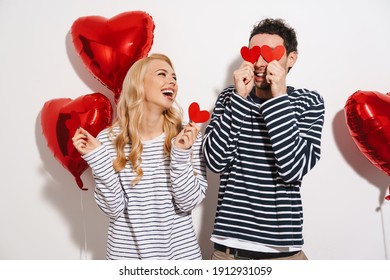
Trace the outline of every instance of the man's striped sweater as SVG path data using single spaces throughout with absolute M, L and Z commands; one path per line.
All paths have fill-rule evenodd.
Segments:
M 303 215 L 300 189 L 302 178 L 313 168 L 320 158 L 320 143 L 325 111 L 323 99 L 317 92 L 289 87 L 286 95 L 262 101 L 254 95 L 254 89 L 246 100 L 236 93 L 233 86 L 224 90 L 217 99 L 211 121 L 206 130 L 203 145 L 203 150 L 207 165 L 213 172 L 220 173 L 220 184 L 213 238 L 234 240 L 262 246 L 300 248 L 303 244 L 302 228 L 303 224 Z

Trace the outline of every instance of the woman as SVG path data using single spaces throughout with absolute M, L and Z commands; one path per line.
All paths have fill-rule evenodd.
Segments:
M 117 105 L 117 120 L 111 127 L 104 130 L 95 138 L 82 128 L 78 129 L 73 138 L 73 144 L 90 166 L 96 183 L 95 198 L 99 207 L 110 219 L 109 223 L 106 259 L 201 259 L 201 254 L 191 219 L 191 210 L 203 200 L 207 186 L 205 166 L 201 150 L 202 136 L 197 125 L 190 122 L 183 128 L 181 111 L 173 106 L 178 90 L 176 76 L 169 58 L 161 54 L 155 54 L 138 61 L 130 68 L 124 80 L 122 92 Z

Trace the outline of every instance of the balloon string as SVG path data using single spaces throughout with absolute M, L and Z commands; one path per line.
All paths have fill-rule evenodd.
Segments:
M 82 259 L 88 259 L 86 258 L 87 252 L 87 236 L 86 225 L 85 212 L 83 200 L 83 195 L 84 191 L 81 191 L 81 203 L 82 221 L 83 226 L 84 242 L 84 248 L 82 248 L 81 249 L 80 254 L 80 258 Z M 84 249 L 84 254 L 83 253 L 83 249 Z M 84 258 L 82 257 L 84 256 Z
M 384 202 L 380 208 L 381 210 L 382 225 L 383 231 L 384 240 L 385 252 L 385 259 L 390 260 L 390 204 L 387 200 L 386 202 Z M 390 185 L 389 187 L 389 193 L 390 191 Z

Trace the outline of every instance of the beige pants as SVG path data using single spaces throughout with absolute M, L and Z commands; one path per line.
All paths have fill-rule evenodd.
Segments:
M 216 250 L 215 250 L 213 254 L 211 259 L 214 260 L 235 260 L 234 255 L 232 254 L 227 254 L 227 253 Z M 275 258 L 271 260 L 308 260 L 308 259 L 302 250 L 296 254 L 288 257 L 279 258 Z

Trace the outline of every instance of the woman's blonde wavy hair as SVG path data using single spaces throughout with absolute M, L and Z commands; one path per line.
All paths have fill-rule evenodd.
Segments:
M 125 153 L 125 145 L 130 144 L 130 151 L 127 156 L 129 161 L 136 176 L 132 182 L 132 185 L 137 184 L 143 176 L 143 171 L 141 167 L 141 155 L 143 150 L 143 146 L 140 137 L 140 131 L 141 121 L 143 117 L 143 105 L 145 97 L 144 86 L 144 79 L 147 68 L 151 61 L 156 60 L 162 60 L 168 63 L 173 69 L 173 65 L 170 59 L 166 56 L 162 54 L 153 54 L 148 57 L 138 60 L 128 71 L 124 80 L 121 94 L 117 106 L 117 115 L 116 120 L 111 127 L 111 133 L 113 127 L 120 127 L 120 132 L 116 136 L 114 141 L 117 157 L 113 162 L 113 167 L 117 172 L 122 170 L 125 166 L 127 161 Z M 182 128 L 182 109 L 176 104 L 163 113 L 164 117 L 163 128 L 165 134 L 164 149 L 164 154 L 170 156 L 172 138 L 176 136 Z

